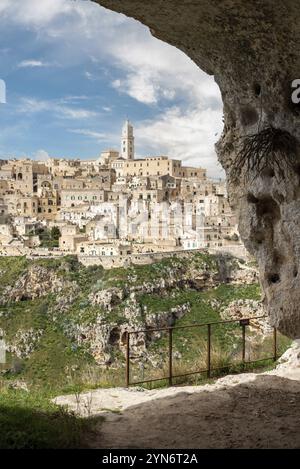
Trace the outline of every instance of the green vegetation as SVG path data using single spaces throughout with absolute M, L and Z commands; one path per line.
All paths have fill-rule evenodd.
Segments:
M 41 247 L 50 248 L 54 248 L 59 246 L 59 243 L 60 231 L 58 227 L 55 226 L 50 230 L 46 228 L 39 228 L 36 233 L 39 237 L 41 242 Z
M 48 395 L 40 392 L 28 392 L 21 390 L 14 390 L 3 387 L 0 391 L 0 448 L 11 449 L 38 449 L 47 448 L 51 449 L 68 448 L 76 448 L 83 447 L 84 435 L 85 431 L 90 430 L 93 423 L 90 419 L 82 419 L 51 403 Z
M 171 297 L 162 298 L 158 295 L 142 295 L 139 300 L 151 313 L 157 313 L 163 309 L 167 310 L 179 304 L 189 303 L 191 311 L 176 321 L 176 327 L 180 327 L 195 324 L 203 324 L 205 326 L 175 329 L 173 333 L 173 351 L 174 361 L 173 370 L 175 375 L 183 374 L 194 371 L 207 369 L 207 345 L 208 327 L 204 324 L 221 321 L 220 311 L 228 306 L 231 301 L 243 299 L 260 300 L 260 290 L 259 285 L 238 285 L 222 284 L 218 287 L 203 291 L 187 290 L 178 292 Z M 246 368 L 241 364 L 242 358 L 242 329 L 238 322 L 224 324 L 212 324 L 211 329 L 211 368 L 220 369 L 218 373 L 211 373 L 215 377 L 222 372 L 226 374 L 240 372 L 245 369 L 250 370 L 260 367 L 274 366 L 273 355 L 273 335 L 268 336 L 261 342 L 250 342 L 249 337 L 254 334 L 247 333 L 246 346 L 246 360 L 259 360 L 266 358 L 257 364 L 249 364 Z M 132 366 L 132 380 L 151 379 L 168 375 L 168 333 L 166 332 L 149 346 L 149 353 L 159 357 L 159 367 L 151 367 L 146 363 L 141 372 L 138 366 Z M 174 381 L 178 384 L 186 382 L 197 384 L 206 381 L 206 373 L 186 378 L 179 378 Z M 290 344 L 290 340 L 278 333 L 278 357 L 284 352 Z M 164 386 L 166 381 L 157 383 Z M 177 355 L 181 359 L 176 359 Z
M 0 334 L 4 333 L 6 341 L 16 347 L 7 354 L 7 364 L 0 369 L 0 447 L 10 448 L 73 447 L 82 446 L 82 437 L 85 430 L 91 427 L 91 422 L 77 418 L 51 403 L 50 399 L 60 394 L 76 392 L 97 387 L 124 386 L 125 364 L 124 353 L 116 346 L 111 344 L 110 353 L 113 366 L 105 368 L 97 364 L 96 355 L 91 344 L 92 339 L 86 340 L 86 331 L 95 327 L 100 316 L 108 327 L 116 327 L 129 321 L 124 312 L 128 306 L 129 292 L 136 288 L 135 300 L 140 312 L 139 324 L 145 324 L 145 315 L 155 315 L 169 314 L 172 308 L 188 304 L 189 312 L 175 322 L 177 327 L 219 321 L 221 312 L 232 300 L 245 299 L 259 300 L 260 290 L 258 285 L 234 285 L 226 283 L 207 289 L 196 283 L 193 274 L 201 270 L 215 276 L 221 270 L 220 265 L 225 260 L 203 253 L 195 253 L 191 258 L 172 257 L 153 264 L 105 270 L 100 266 L 83 267 L 73 255 L 57 259 L 41 259 L 30 261 L 23 257 L 16 258 L 0 257 Z M 173 332 L 174 374 L 180 374 L 206 368 L 207 352 L 207 326 L 178 329 Z M 223 368 L 223 372 L 238 372 L 242 370 L 240 363 L 241 351 L 241 327 L 236 322 L 221 326 L 216 324 L 212 326 L 212 343 L 211 356 L 213 368 Z M 161 333 L 148 346 L 147 357 L 143 367 L 133 359 L 131 365 L 131 379 L 136 380 L 167 376 L 168 335 Z M 15 301 L 9 297 L 11 291 L 31 279 L 27 272 L 33 267 L 45 269 L 62 285 L 55 293 L 46 290 L 34 297 Z M 90 294 L 112 288 L 124 292 L 124 298 L 116 302 L 110 311 L 102 305 L 92 304 Z M 268 337 L 262 343 L 251 344 L 251 358 L 271 356 L 272 339 Z M 203 383 L 207 381 L 206 373 L 188 378 L 176 378 L 176 383 Z M 44 238 L 45 242 L 56 241 L 58 231 L 53 228 Z M 279 337 L 279 353 L 283 352 L 289 344 L 288 339 Z M 30 392 L 14 388 L 16 383 L 26 383 Z M 156 289 L 162 279 L 170 284 L 168 288 Z M 231 258 L 229 268 L 234 269 L 238 262 Z M 269 360 L 261 363 L 265 367 L 272 365 Z M 165 385 L 167 381 L 159 381 L 154 386 Z M 146 293 L 144 286 L 155 286 Z
M 0 287 L 1 291 L 5 286 L 14 285 L 17 280 L 26 270 L 30 262 L 24 257 L 0 257 Z

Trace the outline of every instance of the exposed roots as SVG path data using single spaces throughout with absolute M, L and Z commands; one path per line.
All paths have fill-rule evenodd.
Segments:
M 288 132 L 284 130 L 275 128 L 270 126 L 255 134 L 243 137 L 243 141 L 242 146 L 235 159 L 231 177 L 238 180 L 244 172 L 246 180 L 252 175 L 254 179 L 267 171 L 273 170 L 275 176 L 278 181 L 284 177 L 286 169 L 294 170 L 297 160 L 297 155 L 298 143 L 297 139 Z

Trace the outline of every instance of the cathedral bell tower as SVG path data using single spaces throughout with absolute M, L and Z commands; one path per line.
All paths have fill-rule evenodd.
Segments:
M 123 127 L 122 132 L 121 153 L 121 157 L 125 159 L 126 160 L 133 160 L 134 158 L 134 142 L 133 127 L 129 121 L 128 119 L 127 119 Z

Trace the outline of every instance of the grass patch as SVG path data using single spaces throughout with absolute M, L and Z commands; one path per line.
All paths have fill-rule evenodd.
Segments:
M 0 389 L 0 447 L 3 449 L 41 449 L 78 448 L 83 446 L 84 433 L 91 428 L 91 420 L 79 418 L 60 407 L 56 406 L 51 402 L 49 397 L 41 393 L 16 390 Z
M 22 274 L 26 272 L 26 270 L 29 265 L 29 261 L 24 256 L 20 257 L 0 257 L 0 290 L 9 285 L 14 285 L 17 280 Z

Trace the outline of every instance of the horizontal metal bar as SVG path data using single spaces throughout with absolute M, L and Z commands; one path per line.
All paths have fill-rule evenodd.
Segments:
M 216 371 L 223 370 L 232 367 L 236 366 L 240 366 L 249 364 L 263 362 L 261 361 L 273 360 L 273 357 L 266 357 L 261 359 L 249 361 L 233 363 L 228 364 L 227 366 L 221 367 L 213 368 L 210 370 L 211 372 Z M 134 382 L 129 383 L 130 386 L 134 385 L 138 385 L 146 383 L 155 382 L 163 380 L 167 380 L 170 378 L 167 376 L 165 377 L 157 378 L 145 380 L 144 381 Z M 202 370 L 176 375 L 172 375 L 174 379 L 175 378 L 189 376 L 197 374 L 207 373 L 209 371 L 206 369 L 202 369 Z
M 173 330 L 191 328 L 209 326 L 207 325 L 226 324 L 231 323 L 238 322 L 242 319 L 240 318 L 238 319 L 227 320 L 221 321 L 217 321 L 209 323 L 200 323 L 188 325 L 169 327 L 156 328 L 133 331 L 130 331 L 127 333 L 131 334 L 144 333 L 148 333 L 160 331 L 167 331 L 171 329 Z M 266 318 L 269 316 L 265 315 L 264 316 L 260 316 L 248 318 L 242 318 L 249 320 L 249 321 L 254 320 Z
M 144 381 L 132 382 L 129 383 L 130 387 L 132 385 L 137 385 L 145 383 L 155 382 L 163 380 L 168 380 L 169 378 L 168 376 L 166 377 L 157 378 L 145 380 Z
M 273 355 L 272 357 L 268 357 L 255 360 L 247 361 L 244 363 L 247 364 L 256 363 L 268 360 L 274 360 L 274 359 Z
M 204 370 L 193 371 L 195 372 L 190 372 L 178 375 L 173 375 L 173 378 L 183 377 L 196 374 L 207 373 L 208 370 L 206 369 L 202 369 Z

